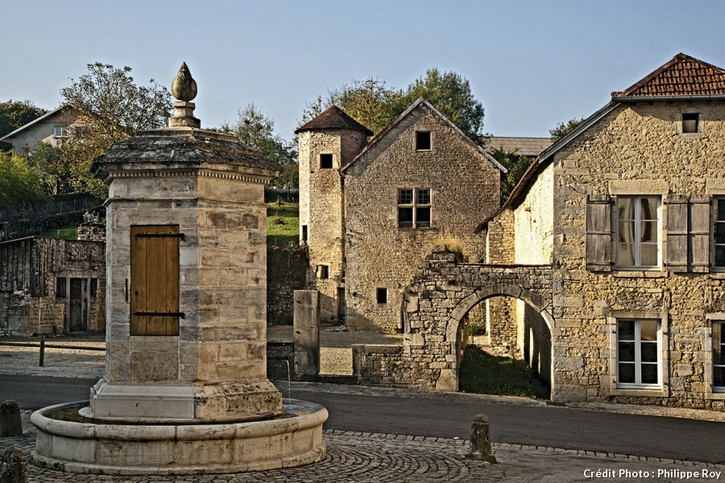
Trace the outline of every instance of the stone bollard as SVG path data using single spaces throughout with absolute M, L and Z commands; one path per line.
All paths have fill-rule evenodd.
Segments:
M 23 433 L 19 406 L 15 400 L 5 400 L 0 406 L 0 437 L 9 437 L 22 436 Z
M 19 449 L 9 449 L 4 452 L 0 458 L 0 483 L 27 483 L 27 463 L 24 455 Z
M 477 414 L 471 426 L 471 430 L 469 450 L 465 458 L 469 458 L 484 461 L 491 463 L 496 463 L 496 460 L 492 453 L 492 443 L 490 435 L 490 426 L 487 416 L 483 414 Z

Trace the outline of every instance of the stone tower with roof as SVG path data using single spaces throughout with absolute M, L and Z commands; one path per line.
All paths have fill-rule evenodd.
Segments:
M 320 314 L 322 319 L 344 321 L 345 225 L 345 211 L 344 182 L 340 171 L 362 148 L 373 133 L 334 105 L 295 131 L 298 136 L 299 150 L 299 203 L 300 241 L 308 245 L 310 262 L 309 286 L 317 289 L 320 294 Z

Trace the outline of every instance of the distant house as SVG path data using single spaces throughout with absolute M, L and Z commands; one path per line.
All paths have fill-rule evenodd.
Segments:
M 68 333 L 75 331 L 96 331 L 105 330 L 105 241 L 66 240 L 34 237 L 26 237 L 0 243 L 0 333 L 19 335 L 42 335 Z
M 15 151 L 21 153 L 26 150 L 31 150 L 35 148 L 39 142 L 44 142 L 56 147 L 62 139 L 68 134 L 68 128 L 77 122 L 78 117 L 75 109 L 71 106 L 62 106 L 43 115 L 8 134 L 0 138 L 0 142 L 10 144 Z
M 345 321 L 349 327 L 376 329 L 389 333 L 402 330 L 402 314 L 403 294 L 418 265 L 435 245 L 444 244 L 454 247 L 468 260 L 479 261 L 486 257 L 486 240 L 473 232 L 480 219 L 494 212 L 500 205 L 500 176 L 506 169 L 423 98 L 419 99 L 366 144 L 367 137 L 372 133 L 334 106 L 297 130 L 300 149 L 300 238 L 308 245 L 313 276 L 310 284 L 321 292 L 321 316 Z

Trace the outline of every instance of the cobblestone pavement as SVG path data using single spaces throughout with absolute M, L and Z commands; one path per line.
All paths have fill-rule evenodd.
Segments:
M 241 483 L 254 482 L 319 482 L 323 483 L 404 482 L 424 483 L 429 482 L 529 482 L 558 483 L 604 481 L 711 481 L 725 478 L 725 467 L 698 463 L 623 455 L 506 444 L 494 444 L 497 465 L 466 459 L 467 442 L 462 440 L 326 430 L 323 438 L 327 446 L 327 457 L 321 462 L 301 467 L 225 475 L 129 476 L 88 475 L 65 473 L 29 465 L 28 482 L 48 483 L 53 482 L 184 483 L 203 482 Z M 0 451 L 10 448 L 18 448 L 28 456 L 34 446 L 35 432 L 29 422 L 30 411 L 22 411 L 25 435 L 14 438 L 0 438 Z M 612 477 L 596 478 L 597 471 Z M 703 471 L 708 473 L 703 479 Z

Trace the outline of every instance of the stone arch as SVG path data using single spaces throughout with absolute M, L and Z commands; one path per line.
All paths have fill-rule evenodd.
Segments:
M 548 329 L 550 337 L 553 333 L 554 319 L 546 308 L 546 302 L 542 296 L 518 285 L 511 285 L 495 284 L 490 286 L 479 288 L 460 301 L 451 312 L 446 327 L 446 339 L 450 345 L 450 353 L 456 357 L 455 368 L 455 376 L 451 390 L 459 391 L 459 379 L 460 361 L 458 355 L 459 329 L 465 315 L 478 304 L 492 297 L 505 296 L 512 297 L 522 301 L 535 310 L 543 319 Z M 554 353 L 553 344 L 549 344 L 550 362 L 549 372 L 550 388 L 552 394 L 554 384 L 553 369 Z

